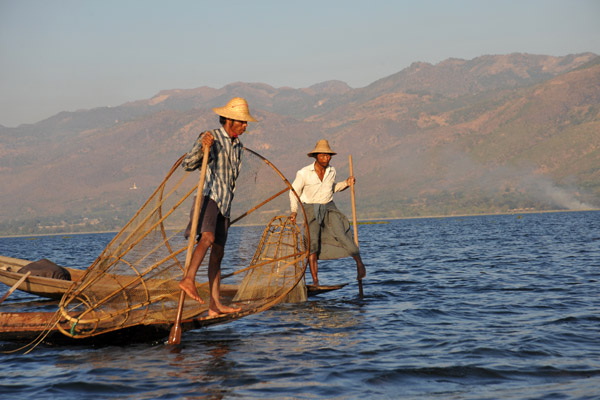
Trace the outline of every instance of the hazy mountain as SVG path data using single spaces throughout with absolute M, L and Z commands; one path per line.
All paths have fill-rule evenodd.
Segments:
M 590 53 L 557 57 L 521 54 L 484 56 L 470 60 L 449 59 L 436 65 L 418 63 L 363 88 L 354 89 L 339 81 L 323 82 L 304 89 L 276 88 L 263 84 L 233 83 L 220 89 L 204 87 L 186 90 L 163 90 L 152 98 L 117 106 L 61 113 L 37 123 L 11 128 L 0 126 L 0 176 L 5 187 L 0 196 L 0 233 L 31 233 L 38 226 L 57 226 L 54 230 L 117 229 L 126 221 L 160 181 L 177 158 L 188 150 L 199 133 L 219 124 L 211 108 L 225 103 L 233 96 L 245 96 L 259 122 L 251 125 L 242 139 L 245 145 L 262 153 L 292 181 L 297 170 L 311 161 L 306 155 L 320 138 L 327 138 L 338 155 L 333 160 L 341 179 L 348 175 L 348 153 L 353 155 L 360 218 L 372 218 L 511 211 L 526 209 L 573 209 L 600 207 L 600 58 Z M 350 195 L 339 194 L 336 200 L 343 208 Z

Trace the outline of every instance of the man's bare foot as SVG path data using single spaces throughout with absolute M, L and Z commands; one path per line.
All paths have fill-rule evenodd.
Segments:
M 215 316 L 223 314 L 233 313 L 236 312 L 241 311 L 241 307 L 232 307 L 226 306 L 222 304 L 217 305 L 212 305 L 209 307 L 208 314 L 210 316 Z
M 313 279 L 313 285 L 315 286 L 319 286 L 319 282 L 317 278 L 317 280 Z
M 183 280 L 179 282 L 179 285 L 180 289 L 184 290 L 185 292 L 188 296 L 202 304 L 204 304 L 204 302 L 200 296 L 195 285 L 195 281 L 185 278 Z
M 366 269 L 363 263 L 361 262 L 359 263 L 357 263 L 357 280 L 362 280 L 366 275 Z

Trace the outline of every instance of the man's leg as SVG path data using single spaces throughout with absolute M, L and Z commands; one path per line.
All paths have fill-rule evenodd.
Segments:
M 357 280 L 362 280 L 365 276 L 366 278 L 366 270 L 365 266 L 362 261 L 360 254 L 357 254 L 353 256 L 354 261 L 355 260 L 357 268 Z
M 318 278 L 318 262 L 317 253 L 313 253 L 308 256 L 310 270 L 313 282 L 313 284 L 317 286 L 319 285 Z
M 309 256 L 308 258 L 310 270 L 314 286 L 315 285 L 319 286 L 318 275 L 318 254 L 320 239 L 320 235 L 321 231 L 320 225 L 316 219 L 314 215 L 314 208 L 312 204 L 310 204 L 305 207 L 310 237 L 309 252 Z
M 195 283 L 196 274 L 209 247 L 213 246 L 214 240 L 214 234 L 211 232 L 204 232 L 195 248 L 186 274 L 179 284 L 179 287 L 183 290 L 193 299 L 202 303 L 204 302 L 199 295 Z
M 224 254 L 224 248 L 221 244 L 213 243 L 209 261 L 208 274 L 210 293 L 209 316 L 213 316 L 240 311 L 242 308 L 235 308 L 223 305 L 220 301 L 220 288 L 221 264 Z
M 217 219 L 219 213 L 216 203 L 207 196 L 203 196 L 202 205 L 200 212 L 197 232 L 201 232 L 199 241 L 194 250 L 186 274 L 179 284 L 179 287 L 187 293 L 193 299 L 201 303 L 205 303 L 200 297 L 195 284 L 195 278 L 198 270 L 208 250 L 216 240 L 216 235 L 215 235 Z M 196 234 L 190 232 L 189 234 Z

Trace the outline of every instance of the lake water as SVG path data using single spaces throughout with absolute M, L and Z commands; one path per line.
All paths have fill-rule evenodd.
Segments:
M 363 299 L 357 298 L 356 268 L 351 258 L 319 263 L 321 284 L 350 283 L 344 289 L 314 297 L 302 304 L 286 304 L 237 321 L 184 333 L 180 347 L 154 343 L 96 348 L 78 346 L 60 347 L 39 346 L 30 353 L 0 354 L 0 392 L 2 398 L 123 399 L 227 398 L 262 399 L 596 399 L 600 398 L 600 212 L 557 213 L 397 220 L 382 224 L 358 225 L 362 255 L 368 270 Z M 112 238 L 114 234 L 95 234 L 0 239 L 0 254 L 25 259 L 47 258 L 66 266 L 88 266 Z M 0 311 L 14 310 L 21 301 L 36 299 L 32 295 L 15 292 L 0 306 Z M 14 348 L 14 344 L 1 342 L 2 351 Z M 9 287 L 0 285 L 2 295 Z

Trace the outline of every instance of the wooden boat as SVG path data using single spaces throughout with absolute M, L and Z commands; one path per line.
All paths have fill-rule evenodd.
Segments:
M 69 288 L 73 282 L 79 280 L 86 271 L 73 268 L 64 267 L 71 275 L 72 281 L 35 276 L 30 276 L 16 289 L 32 294 L 51 299 L 60 299 Z M 30 263 L 31 261 L 3 256 L 0 255 L 0 282 L 12 287 L 24 274 L 18 272 L 21 268 Z M 347 285 L 346 283 L 335 285 L 306 285 L 307 289 L 307 295 L 312 296 L 340 289 Z
M 0 313 L 0 342 L 33 343 L 39 342 L 54 345 L 93 345 L 98 346 L 107 345 L 163 341 L 168 337 L 172 327 L 172 323 L 158 322 L 136 325 L 105 333 L 95 336 L 79 338 L 67 336 L 60 332 L 56 324 L 58 314 L 54 311 L 34 311 L 20 312 L 9 311 Z M 213 317 L 209 317 L 206 313 L 182 320 L 181 325 L 182 332 L 228 322 L 255 313 L 252 308 L 232 314 L 224 314 Z M 59 302 L 48 300 L 44 302 L 36 301 L 30 302 L 12 303 L 13 308 L 28 309 L 56 307 Z M 318 294 L 343 288 L 347 283 L 338 285 L 322 286 L 306 285 L 309 293 Z M 232 298 L 238 289 L 234 287 L 223 286 L 221 292 L 224 297 Z
M 17 289 L 25 292 L 43 297 L 55 299 L 60 299 L 68 289 L 74 281 L 79 280 L 86 271 L 78 269 L 63 267 L 70 273 L 72 281 L 30 275 Z M 31 263 L 31 261 L 8 257 L 4 256 L 0 256 L 0 282 L 12 287 L 24 274 L 17 272 L 23 267 Z
M 112 345 L 116 344 L 121 345 L 132 343 L 155 342 L 166 340 L 174 324 L 162 322 L 134 325 L 98 335 L 79 338 L 67 336 L 60 332 L 56 324 L 57 312 L 47 311 L 32 311 L 30 312 L 0 312 L 0 342 L 28 343 L 33 344 L 38 342 L 56 345 Z M 233 314 L 223 314 L 210 318 L 206 313 L 180 321 L 182 332 L 228 322 L 251 314 L 255 311 L 251 309 Z M 21 303 L 26 308 L 28 303 Z
M 66 344 L 99 345 L 119 343 L 129 343 L 158 341 L 167 337 L 172 327 L 171 323 L 154 323 L 142 324 L 95 336 L 78 339 L 67 336 L 60 332 L 55 323 L 58 314 L 54 311 L 36 311 L 41 303 L 44 309 L 53 308 L 59 304 L 55 301 L 48 300 L 32 302 L 4 303 L 4 310 L 10 303 L 12 309 L 18 309 L 19 311 L 0 312 L 0 341 L 30 343 L 43 338 L 42 342 L 48 344 Z M 51 299 L 60 299 L 69 288 L 73 281 L 34 276 L 30 276 L 17 288 L 28 293 Z M 242 312 L 209 317 L 205 313 L 182 321 L 182 331 L 187 331 L 230 321 L 254 313 L 253 309 Z M 31 261 L 4 256 L 0 256 L 0 282 L 10 286 L 14 285 L 24 274 L 17 272 Z M 306 285 L 308 295 L 312 296 L 343 288 L 347 283 L 336 285 Z M 221 294 L 225 297 L 232 298 L 237 291 L 237 287 L 230 285 L 222 285 Z M 86 271 L 72 268 L 64 268 L 68 270 L 74 280 L 80 279 Z M 20 311 L 33 309 L 35 311 Z
M 172 327 L 172 323 L 158 323 L 140 324 L 95 336 L 80 338 L 75 338 L 64 335 L 54 323 L 57 313 L 50 311 L 32 311 L 30 312 L 0 312 L 0 342 L 34 343 L 38 340 L 45 344 L 58 345 L 96 345 L 94 346 L 134 343 L 157 342 L 164 340 L 168 337 Z M 251 309 L 233 314 L 224 314 L 213 317 L 209 317 L 205 314 L 182 320 L 181 325 L 182 332 L 188 331 L 231 321 L 255 312 Z M 343 288 L 347 283 L 338 285 L 322 286 L 306 285 L 310 293 L 318 294 Z M 236 289 L 222 287 L 222 294 L 232 296 Z M 14 303 L 22 307 L 27 309 L 28 303 Z M 56 305 L 57 302 L 47 301 Z
M 6 312 L 0 313 L 0 342 L 35 343 L 39 341 L 46 344 L 61 345 L 67 344 L 76 345 L 109 345 L 160 341 L 167 338 L 172 327 L 172 323 L 163 322 L 143 324 L 128 327 L 94 336 L 75 338 L 64 335 L 55 324 L 57 312 L 34 311 L 32 312 Z M 224 314 L 209 318 L 205 313 L 192 318 L 182 320 L 181 325 L 182 332 L 231 321 L 255 313 L 252 309 L 231 314 Z

